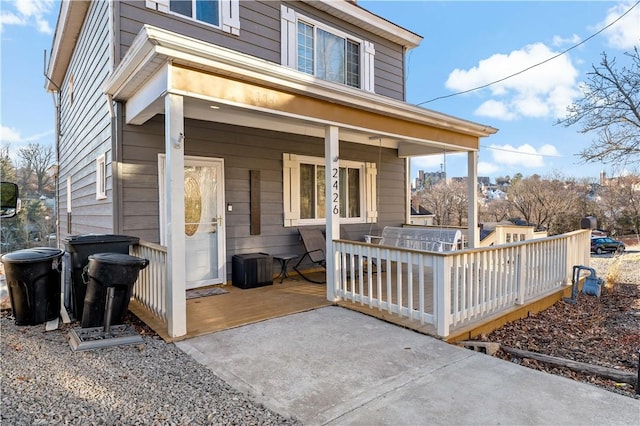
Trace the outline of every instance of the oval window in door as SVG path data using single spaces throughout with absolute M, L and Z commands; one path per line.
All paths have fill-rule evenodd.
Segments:
M 188 236 L 193 236 L 197 231 L 201 221 L 202 205 L 202 197 L 200 191 L 199 185 L 197 180 L 190 176 L 186 176 L 184 188 L 185 194 L 185 234 Z

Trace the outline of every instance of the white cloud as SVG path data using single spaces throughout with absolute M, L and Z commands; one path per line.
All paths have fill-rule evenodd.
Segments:
M 535 67 L 487 87 L 492 98 L 481 105 L 475 112 L 478 115 L 505 120 L 512 120 L 522 117 L 542 117 L 551 116 L 558 118 L 563 117 L 567 107 L 575 97 L 580 96 L 580 92 L 576 90 L 578 72 L 572 63 L 569 55 L 563 55 L 540 65 L 536 65 L 558 54 L 542 43 L 535 43 L 506 54 L 495 54 L 488 58 L 480 61 L 478 65 L 467 70 L 456 69 L 451 72 L 446 83 L 447 88 L 456 91 L 464 91 L 503 79 L 535 65 Z
M 6 25 L 18 25 L 22 26 L 31 25 L 35 27 L 40 32 L 46 34 L 52 34 L 53 31 L 46 18 L 53 10 L 54 0 L 16 0 L 12 2 L 3 1 L 3 10 L 0 16 L 0 31 L 1 33 Z M 13 5 L 16 10 L 9 10 L 8 5 Z
M 477 115 L 487 117 L 501 119 L 507 121 L 517 118 L 517 114 L 510 112 L 508 106 L 503 102 L 491 99 L 486 101 L 479 106 L 474 113 Z
M 412 158 L 412 165 L 415 170 L 435 171 L 439 171 L 442 164 L 444 164 L 444 155 L 440 154 L 438 155 L 424 156 Z
M 5 126 L 0 126 L 0 140 L 3 144 L 7 143 L 18 142 L 23 142 L 19 131 Z
M 54 141 L 50 136 L 54 134 L 54 130 L 52 130 L 28 136 L 23 136 L 20 131 L 20 130 L 2 125 L 0 125 L 0 145 L 3 150 L 8 147 L 9 157 L 15 159 L 20 148 L 26 147 L 30 143 L 37 143 L 43 145 L 53 145 Z
M 624 50 L 632 48 L 640 43 L 640 5 L 637 6 L 611 27 L 604 31 L 603 34 L 607 39 L 608 44 L 612 47 Z M 597 24 L 597 29 L 600 29 L 610 24 L 631 8 L 635 2 L 627 1 L 618 3 L 618 4 L 608 9 L 607 15 L 603 21 Z
M 578 34 L 574 34 L 570 37 L 564 38 L 560 36 L 556 35 L 553 37 L 552 41 L 552 45 L 557 47 L 562 46 L 569 45 L 567 46 L 578 44 L 581 40 L 580 36 L 576 35 Z
M 49 24 L 45 19 L 39 18 L 37 19 L 36 20 L 36 25 L 38 29 L 38 31 L 44 34 L 51 34 L 54 32 L 53 31 Z
M 0 15 L 0 30 L 6 25 L 26 25 L 26 20 L 11 12 L 2 11 Z
M 499 166 L 493 163 L 479 161 L 478 164 L 478 176 L 485 176 L 492 175 L 496 173 L 500 170 Z
M 19 130 L 2 125 L 0 125 L 0 140 L 3 144 L 12 143 L 23 143 L 34 142 L 39 140 L 54 133 L 55 131 L 51 130 L 25 137 L 22 136 Z
M 528 144 L 523 144 L 518 147 L 514 147 L 508 144 L 502 145 L 497 145 L 493 144 L 488 147 L 492 155 L 494 162 L 498 165 L 515 166 L 532 169 L 545 167 L 545 156 L 557 157 L 561 155 L 553 145 L 545 144 L 538 149 Z

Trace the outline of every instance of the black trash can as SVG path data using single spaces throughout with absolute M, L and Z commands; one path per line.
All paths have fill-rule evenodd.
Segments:
M 72 313 L 76 320 L 81 321 L 82 317 L 86 289 L 86 285 L 82 279 L 82 274 L 84 269 L 89 263 L 89 256 L 98 253 L 106 252 L 128 254 L 130 246 L 135 245 L 139 243 L 139 238 L 125 235 L 105 234 L 88 234 L 67 237 L 64 241 L 65 249 L 70 255 L 69 258 L 71 264 L 66 267 L 71 269 L 70 274 L 71 280 L 69 289 L 65 288 L 65 303 L 67 303 L 66 291 L 70 291 L 70 304 L 66 307 Z
M 111 309 L 111 325 L 122 324 L 127 311 L 133 288 L 138 276 L 139 271 L 147 267 L 149 260 L 120 253 L 98 253 L 90 256 L 87 271 L 83 276 L 87 282 L 81 325 L 82 328 L 99 327 L 104 325 L 107 291 L 109 287 L 114 287 L 114 296 Z
M 45 247 L 34 248 L 15 251 L 2 256 L 12 311 L 17 325 L 36 325 L 58 318 L 60 311 L 61 289 L 61 263 L 60 259 L 65 252 L 61 249 Z

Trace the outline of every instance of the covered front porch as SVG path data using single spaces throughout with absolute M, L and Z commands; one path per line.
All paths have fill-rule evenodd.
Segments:
M 272 223 L 269 236 L 260 240 L 262 251 L 290 251 L 295 243 L 292 239 L 299 226 L 320 225 L 326 229 L 326 253 L 333 253 L 333 241 L 340 238 L 340 226 L 344 221 L 344 203 L 354 201 L 343 196 L 343 171 L 349 166 L 358 173 L 356 218 L 349 223 L 381 226 L 408 223 L 410 216 L 410 190 L 409 161 L 412 156 L 462 152 L 468 156 L 469 246 L 475 247 L 478 240 L 476 205 L 477 157 L 480 138 L 496 133 L 496 129 L 414 106 L 398 100 L 324 81 L 282 66 L 147 25 L 143 27 L 120 64 L 107 81 L 105 91 L 117 103 L 116 109 L 129 129 L 162 119 L 164 124 L 164 144 L 161 150 L 163 165 L 159 166 L 161 201 L 159 220 L 161 249 L 151 255 L 164 257 L 162 288 L 142 297 L 143 304 L 166 323 L 167 333 L 171 338 L 179 338 L 189 333 L 188 304 L 185 297 L 187 270 L 185 232 L 185 150 L 214 157 L 222 161 L 234 154 L 234 140 L 224 139 L 207 153 L 206 148 L 213 146 L 210 133 L 194 123 L 217 123 L 238 128 L 263 129 L 273 133 L 258 149 L 280 150 L 280 159 L 268 163 L 255 156 L 255 168 L 281 166 L 282 187 L 270 194 L 272 198 L 281 191 L 281 209 L 269 212 L 271 216 L 281 218 L 278 224 Z M 319 159 L 313 166 L 326 171 L 308 205 L 315 208 L 322 203 L 322 210 L 310 220 L 301 214 L 300 157 L 309 162 Z M 229 280 L 227 269 L 231 255 L 246 252 L 247 245 L 235 244 L 239 236 L 225 236 L 225 211 L 225 207 L 210 224 L 222 238 L 218 243 L 218 279 L 223 283 Z M 386 182 L 396 201 L 389 211 L 379 210 L 381 197 L 377 176 L 381 174 L 383 151 L 388 169 L 392 155 L 394 171 L 388 172 L 392 179 Z M 339 300 L 335 285 L 341 273 L 336 257 L 328 255 L 325 299 L 332 304 Z M 249 235 L 242 235 L 243 243 L 260 237 L 260 200 L 255 198 L 256 214 L 253 209 L 242 224 L 243 230 L 251 228 Z M 127 178 L 123 192 L 135 193 L 134 183 L 141 167 L 123 164 L 116 167 L 126 168 Z M 126 132 L 119 143 L 126 149 L 141 137 Z M 309 147 L 319 142 L 324 146 L 322 151 Z M 234 248 L 225 254 L 226 247 Z

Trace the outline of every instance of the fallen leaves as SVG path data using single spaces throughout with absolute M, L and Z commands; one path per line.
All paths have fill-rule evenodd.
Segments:
M 640 349 L 640 313 L 638 309 L 640 298 L 640 284 L 618 283 L 610 288 L 604 288 L 599 298 L 580 293 L 576 304 L 571 304 L 561 301 L 542 312 L 506 325 L 480 339 L 497 343 L 506 346 L 633 373 L 637 371 L 639 363 L 638 357 Z M 596 375 L 575 372 L 566 368 L 553 367 L 541 362 L 529 359 L 520 359 L 501 350 L 496 355 L 503 359 L 513 361 L 528 367 L 600 386 L 612 391 L 635 397 L 635 389 L 630 385 L 602 378 Z

